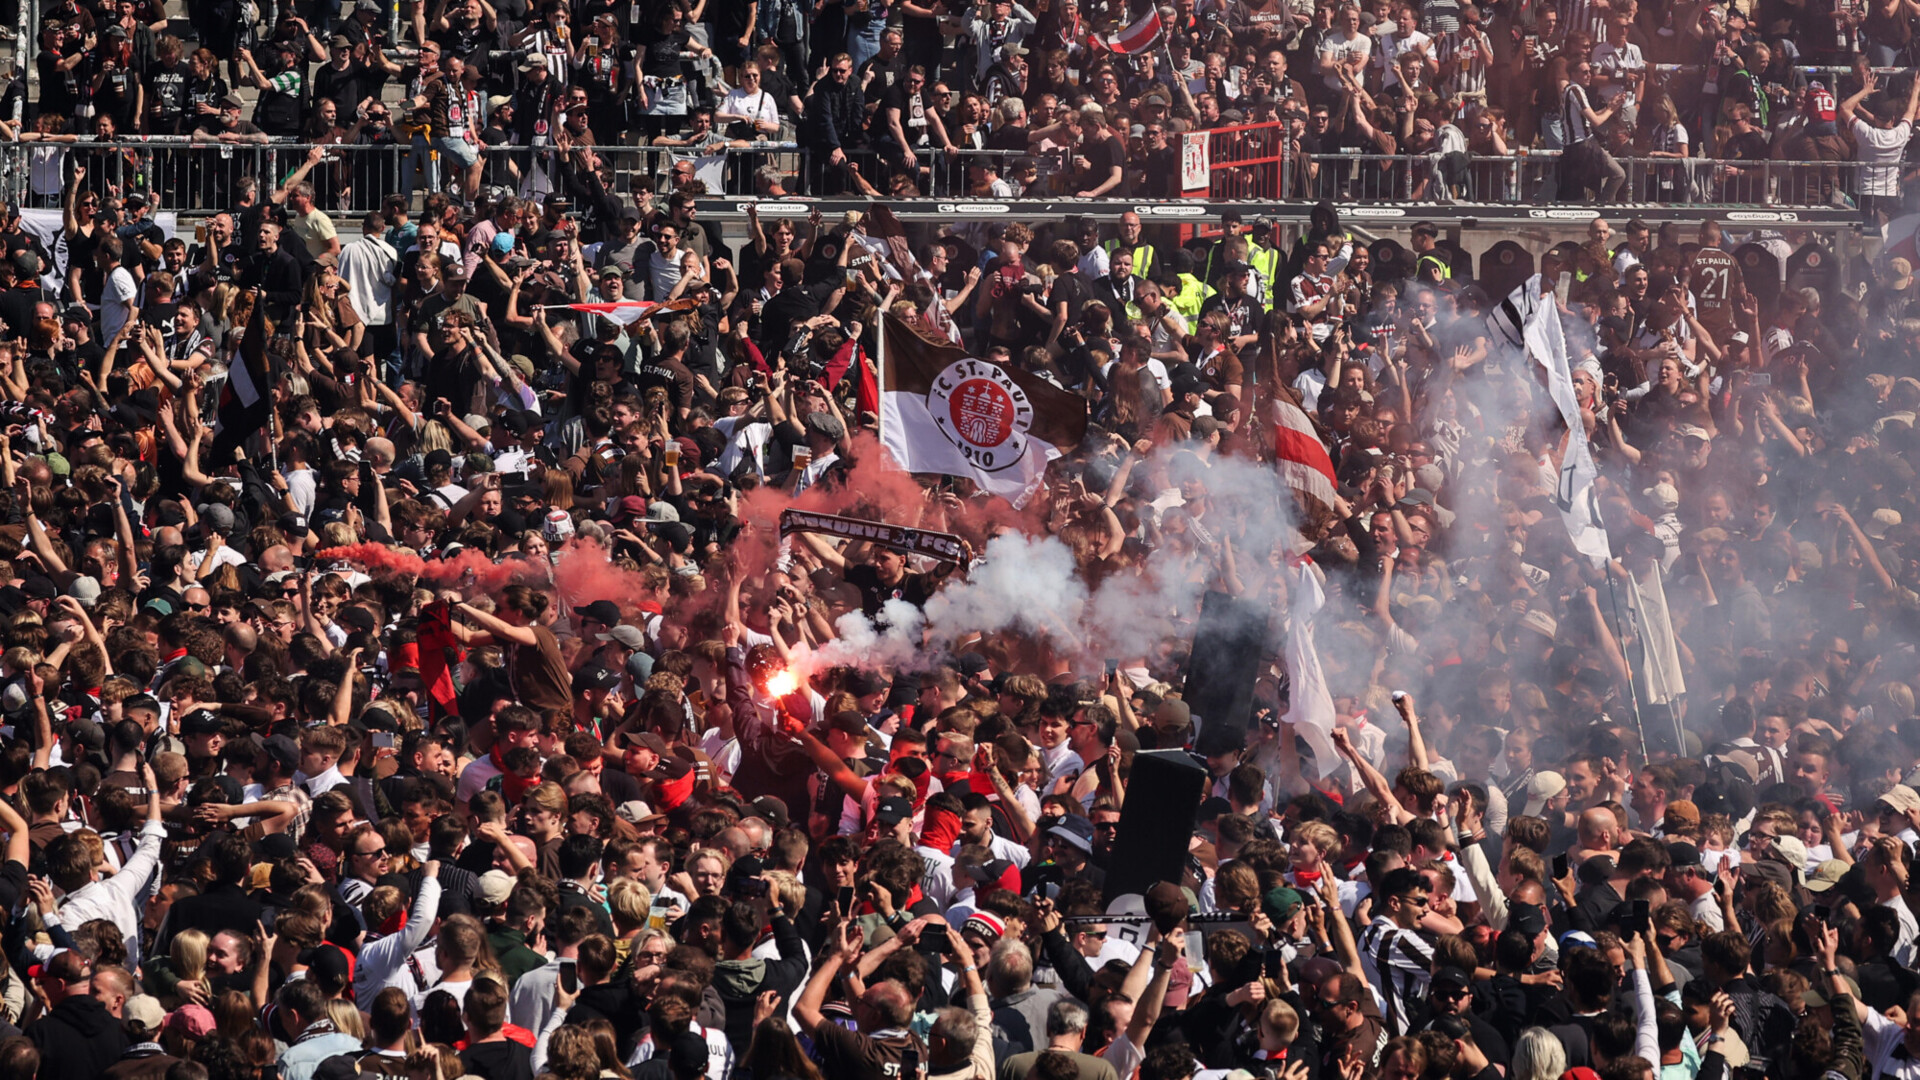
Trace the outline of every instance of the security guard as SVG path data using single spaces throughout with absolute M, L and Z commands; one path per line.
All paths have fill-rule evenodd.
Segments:
M 1173 309 L 1191 322 L 1198 318 L 1201 309 L 1207 299 L 1217 291 L 1195 275 L 1195 260 L 1192 253 L 1183 249 L 1177 249 L 1167 259 L 1167 269 L 1171 271 L 1171 279 L 1166 289 L 1166 296 Z
M 1281 290 L 1273 284 L 1281 282 L 1284 276 L 1282 272 L 1286 259 L 1279 234 L 1283 223 L 1276 221 L 1259 221 L 1250 236 L 1247 259 L 1254 271 L 1257 279 L 1269 283 L 1270 287 L 1265 290 L 1263 301 L 1268 311 L 1273 308 L 1275 295 Z M 1260 242 L 1264 231 L 1266 243 Z
M 1138 214 L 1128 210 L 1122 215 L 1119 238 L 1105 241 L 1101 246 L 1107 252 L 1110 260 L 1115 251 L 1125 249 L 1133 254 L 1133 274 L 1143 279 L 1151 279 L 1155 265 L 1158 250 L 1142 238 L 1142 224 Z
M 1451 280 L 1451 263 L 1446 252 L 1437 247 L 1438 227 L 1428 222 L 1421 222 L 1414 226 L 1411 235 L 1412 249 L 1416 256 L 1415 279 L 1435 284 Z

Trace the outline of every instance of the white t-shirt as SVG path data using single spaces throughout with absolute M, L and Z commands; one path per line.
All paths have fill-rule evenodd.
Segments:
M 750 93 L 740 88 L 735 88 L 726 97 L 717 111 L 732 115 L 748 117 L 757 124 L 762 123 L 779 124 L 780 120 L 777 103 L 773 95 L 765 91 Z M 749 137 L 770 138 L 777 134 L 756 129 L 755 135 Z
M 1322 39 L 1317 54 L 1322 58 L 1331 58 L 1344 66 L 1357 56 L 1363 63 L 1370 55 L 1372 48 L 1372 39 L 1362 31 L 1349 35 L 1344 32 L 1335 32 Z M 1323 83 L 1330 89 L 1340 90 L 1343 84 L 1336 75 L 1323 76 Z
M 715 470 L 722 476 L 730 476 L 744 458 L 752 461 L 753 471 L 764 478 L 764 448 L 773 436 L 773 428 L 768 422 L 751 420 L 745 416 L 735 417 L 717 417 L 712 426 L 730 439 L 715 462 Z
M 1618 47 L 1602 41 L 1593 48 L 1591 59 L 1596 78 L 1608 76 L 1617 80 L 1620 76 L 1645 71 L 1647 64 L 1638 46 L 1630 42 Z M 1610 105 L 1615 98 L 1628 89 L 1623 83 L 1616 81 L 1600 86 L 1600 95 L 1605 103 Z
M 1390 88 L 1397 86 L 1400 80 L 1397 69 L 1397 61 L 1401 54 L 1429 48 L 1432 40 L 1430 36 L 1417 30 L 1410 30 L 1403 33 L 1396 31 L 1380 36 L 1378 54 L 1374 61 L 1375 66 L 1381 70 L 1383 87 Z
M 1858 145 L 1859 177 L 1859 193 L 1878 197 L 1897 196 L 1899 192 L 1900 164 L 1912 132 L 1912 123 L 1903 121 L 1890 128 L 1881 128 L 1867 123 L 1856 117 L 1851 130 Z M 110 338 L 111 330 L 104 331 Z
M 1917 952 L 1920 952 L 1920 922 L 1916 922 L 1915 916 L 1902 897 L 1896 897 L 1880 906 L 1892 909 L 1898 917 L 1899 927 L 1899 936 L 1892 954 L 1893 958 L 1903 966 L 1912 967 Z
M 133 276 L 123 265 L 113 270 L 104 285 L 101 296 L 101 312 L 102 342 L 111 342 L 124 323 L 132 316 L 138 289 Z

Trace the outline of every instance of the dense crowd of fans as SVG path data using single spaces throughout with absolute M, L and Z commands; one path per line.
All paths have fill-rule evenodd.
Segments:
M 1544 7 L 1246 5 L 1169 13 L 1175 80 L 1086 52 L 1125 12 L 781 3 L 402 10 L 402 65 L 377 2 L 310 15 L 196 4 L 192 56 L 136 7 L 55 10 L 26 139 L 84 139 L 158 125 L 236 146 L 303 131 L 397 140 L 378 81 L 407 84 L 399 109 L 454 184 L 337 229 L 328 206 L 365 177 L 316 149 L 276 152 L 273 177 L 194 170 L 128 187 L 129 150 L 61 144 L 56 242 L 0 213 L 0 1080 L 454 1080 L 1190 1080 L 1908 1080 L 1920 1070 L 1920 926 L 1908 897 L 1920 827 L 1919 313 L 1911 247 L 1883 251 L 1857 288 L 1797 288 L 1732 256 L 1785 238 L 1597 220 L 1511 293 L 1470 280 L 1432 225 L 1368 246 L 1324 203 L 1309 224 L 960 223 L 900 238 L 887 215 L 750 219 L 743 240 L 700 220 L 690 179 L 655 201 L 602 175 L 623 134 L 748 140 L 795 123 L 825 186 L 920 190 L 948 143 L 1064 151 L 1041 181 L 1075 193 L 1162 193 L 1161 140 L 1184 124 L 1286 117 L 1296 139 L 1480 138 L 1566 147 L 1564 183 L 1614 197 L 1631 141 L 1692 123 L 1717 145 L 1835 164 L 1831 192 L 1881 216 L 1900 210 L 1911 79 L 1803 82 L 1792 61 L 1902 63 L 1911 9 Z M 1015 505 L 959 477 L 900 473 L 876 443 L 887 328 L 960 346 L 1086 403 L 1088 430 Z M 1222 594 L 1261 617 L 1242 658 L 1251 705 L 1209 716 L 1197 634 Z M 957 561 L 780 525 L 792 507 L 958 536 Z M 1568 344 L 1571 434 L 1522 331 L 1546 320 Z M 1197 811 L 1149 778 L 1137 754 L 1169 750 L 1205 772 Z M 1661 97 L 1644 65 L 1711 51 L 1715 75 Z M 1601 472 L 1585 509 L 1557 497 L 1573 439 Z M 170 238 L 153 214 L 184 191 L 217 214 Z M 1597 513 L 1612 557 L 1577 553 L 1566 520 Z M 1173 868 L 1128 900 L 1108 895 L 1134 859 Z M 219 79 L 229 61 L 262 92 L 254 121 Z M 1325 498 L 1298 480 L 1325 453 Z
M 808 194 L 1179 197 L 1183 135 L 1210 130 L 1215 197 L 1776 203 L 1859 205 L 1868 216 L 1897 206 L 1907 180 L 1913 97 L 1907 65 L 1917 12 L 1902 0 L 1841 0 L 1835 4 L 1528 3 L 1182 0 L 1157 12 L 1163 31 L 1112 47 L 1114 32 L 1143 15 L 1116 4 L 856 0 L 554 4 L 358 0 L 317 5 L 198 0 L 186 5 L 194 48 L 156 0 L 95 6 L 68 1 L 48 8 L 30 51 L 35 91 L 16 80 L 0 116 L 19 98 L 25 118 L 7 137 L 78 144 L 166 134 L 206 144 L 280 141 L 339 146 L 311 175 L 323 210 L 368 209 L 380 194 L 431 185 L 472 201 L 483 185 L 531 198 L 557 190 L 604 217 L 673 190 Z M 161 187 L 181 208 L 218 209 L 227 197 L 205 173 L 273 188 L 297 163 L 282 156 L 144 149 L 125 153 L 112 175 L 122 189 Z M 36 194 L 57 193 L 58 159 L 40 157 Z M 673 147 L 673 167 L 645 158 L 614 147 Z M 806 157 L 753 150 L 799 144 Z

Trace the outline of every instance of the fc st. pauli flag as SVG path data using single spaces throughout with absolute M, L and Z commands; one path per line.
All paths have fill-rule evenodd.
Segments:
M 965 350 L 927 337 L 890 315 L 882 323 L 881 441 L 896 463 L 906 471 L 967 477 L 989 492 L 1020 504 L 1040 480 L 1049 462 L 1080 442 L 1086 432 L 1086 401 L 1029 373 L 970 356 Z

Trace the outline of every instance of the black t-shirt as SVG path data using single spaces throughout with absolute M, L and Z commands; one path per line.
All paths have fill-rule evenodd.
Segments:
M 27 288 L 13 288 L 0 291 L 0 325 L 4 325 L 9 338 L 27 337 L 35 326 L 35 307 L 45 296 L 45 291 L 36 284 Z
M 452 24 L 447 30 L 431 35 L 433 40 L 440 45 L 445 53 L 467 58 L 477 52 L 491 35 L 478 21 L 471 26 Z
M 338 114 L 343 120 L 354 115 L 361 101 L 376 92 L 367 66 L 351 60 L 345 69 L 336 69 L 331 63 L 320 67 L 313 76 L 314 100 L 331 99 L 336 103 Z
M 1110 134 L 1082 146 L 1081 153 L 1088 161 L 1087 188 L 1091 189 L 1105 182 L 1114 167 L 1125 167 L 1125 149 L 1119 140 Z M 1128 186 L 1123 173 L 1121 181 L 1105 193 L 1109 197 L 1120 197 L 1128 194 Z
M 1003 124 L 992 129 L 988 134 L 986 140 L 986 148 L 993 150 L 1012 150 L 1022 152 L 1027 151 L 1031 145 L 1029 135 L 1031 129 L 1024 125 L 1017 126 L 1009 124 Z
M 897 585 L 889 586 L 880 581 L 877 571 L 870 565 L 863 564 L 846 569 L 843 579 L 861 590 L 863 611 L 870 618 L 878 616 L 885 602 L 894 599 L 902 599 L 921 608 L 935 589 L 926 575 L 905 572 Z
M 898 110 L 901 130 L 909 145 L 917 144 L 927 132 L 928 109 L 924 89 L 917 93 L 908 90 L 906 83 L 902 81 L 888 89 L 880 98 L 881 106 L 872 119 L 870 133 L 874 139 L 893 138 L 889 112 Z
M 511 1039 L 475 1043 L 459 1055 L 465 1072 L 490 1080 L 533 1080 L 530 1048 Z
M 1082 309 L 1092 296 L 1090 286 L 1078 272 L 1069 272 L 1056 275 L 1044 304 L 1051 312 L 1063 301 L 1067 304 L 1066 326 L 1072 327 L 1079 324 Z
M 690 34 L 684 29 L 664 34 L 651 34 L 645 44 L 641 75 L 654 78 L 671 78 L 683 74 L 681 54 L 686 51 L 690 40 Z
M 1179 152 L 1170 146 L 1157 151 L 1148 151 L 1142 164 L 1146 180 L 1146 196 L 1152 198 L 1178 198 L 1181 194 L 1181 173 Z
M 188 91 L 192 70 L 183 62 L 178 62 L 172 66 L 156 65 L 146 73 L 146 104 L 149 111 L 151 128 L 157 133 L 184 134 L 192 124 L 187 115 Z

